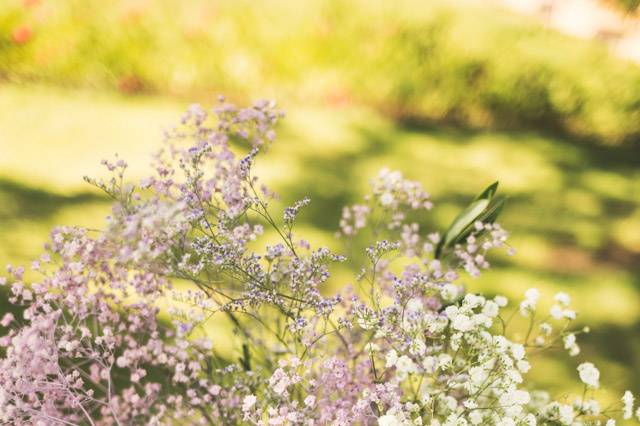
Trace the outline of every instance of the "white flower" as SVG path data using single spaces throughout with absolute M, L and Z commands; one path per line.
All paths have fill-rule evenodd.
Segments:
M 531 367 L 529 362 L 525 360 L 521 360 L 517 361 L 516 365 L 519 371 L 523 373 L 527 373 L 530 369 Z
M 508 304 L 508 300 L 506 297 L 499 295 L 494 298 L 495 303 L 500 307 L 504 307 Z
M 315 400 L 316 400 L 315 396 L 309 395 L 304 400 L 305 407 L 306 406 L 311 407 L 315 404 Z
M 469 308 L 473 309 L 482 305 L 485 301 L 484 297 L 471 293 L 468 293 L 464 298 L 464 305 Z
M 540 324 L 540 329 L 541 333 L 547 336 L 551 334 L 553 330 L 553 328 L 551 325 L 551 324 L 545 322 Z
M 387 206 L 391 205 L 394 201 L 394 198 L 392 194 L 388 192 L 384 192 L 380 198 L 380 202 L 383 206 Z
M 478 406 L 477 402 L 471 399 L 467 399 L 463 402 L 463 406 L 468 409 L 472 410 L 477 408 Z
M 634 398 L 633 394 L 629 391 L 627 390 L 624 394 L 622 398 L 623 404 L 624 404 L 623 411 L 623 418 L 625 419 L 629 419 L 632 417 L 633 413 Z
M 492 318 L 498 316 L 499 312 L 499 306 L 496 302 L 492 301 L 487 301 L 484 306 L 482 310 L 482 313 L 487 316 Z
M 540 296 L 539 291 L 534 288 L 530 288 L 525 293 L 525 298 L 520 305 L 520 309 L 521 315 L 525 316 L 529 316 L 531 312 L 535 311 L 538 300 Z
M 462 314 L 457 314 L 452 320 L 452 327 L 457 330 L 464 332 L 473 329 L 474 324 L 472 320 L 467 316 Z
M 446 418 L 444 423 L 441 425 L 446 426 L 465 426 L 468 424 L 464 418 L 462 418 L 455 414 L 451 414 Z
M 449 302 L 455 300 L 458 296 L 459 292 L 459 288 L 455 285 L 450 283 L 446 283 L 442 288 L 440 292 L 441 296 L 444 300 L 445 301 Z
M 357 312 L 357 322 L 359 326 L 363 329 L 368 330 L 373 329 L 377 325 L 378 321 L 375 315 L 370 314 L 365 312 Z
M 563 339 L 564 344 L 564 348 L 569 351 L 569 355 L 572 356 L 577 356 L 580 352 L 580 348 L 577 344 L 575 335 L 573 333 L 566 335 Z
M 418 370 L 415 364 L 408 356 L 404 355 L 397 359 L 395 365 L 397 369 L 399 377 L 403 378 L 410 374 L 414 373 Z
M 412 298 L 407 302 L 406 306 L 406 310 L 409 312 L 421 312 L 423 309 L 423 305 L 422 301 L 418 298 Z
M 257 400 L 256 396 L 254 395 L 248 395 L 244 397 L 242 407 L 242 411 L 245 412 L 249 411 L 255 404 Z
M 521 344 L 513 344 L 511 348 L 512 354 L 515 360 L 519 360 L 523 359 L 526 353 L 525 350 L 524 346 Z
M 429 386 L 425 385 L 423 381 L 423 383 L 420 389 L 420 399 L 423 404 L 424 405 L 428 404 L 431 400 L 431 396 L 429 393 Z
M 576 318 L 576 312 L 572 310 L 568 309 L 563 309 L 559 304 L 558 306 L 557 304 L 552 306 L 550 310 L 550 314 L 554 319 L 559 320 L 563 318 L 567 319 L 572 320 Z
M 553 305 L 550 310 L 550 314 L 554 319 L 558 320 L 562 318 L 563 316 L 563 310 L 561 306 L 557 305 Z
M 538 299 L 539 299 L 540 295 L 539 291 L 535 288 L 529 288 L 525 293 L 525 299 L 537 303 Z
M 599 381 L 600 373 L 598 369 L 590 362 L 586 362 L 579 365 L 577 369 L 581 380 L 586 385 L 591 388 L 597 389 L 599 386 Z
M 286 380 L 282 380 L 278 382 L 272 388 L 274 392 L 278 393 L 276 394 L 281 394 L 285 392 L 287 388 L 288 384 Z
M 473 321 L 476 325 L 479 325 L 488 328 L 490 328 L 493 323 L 492 319 L 486 315 L 482 313 L 478 314 L 477 314 L 472 317 Z
M 612 419 L 611 419 L 607 420 L 607 421 L 605 426 L 616 426 L 616 421 Z
M 566 307 L 570 304 L 570 296 L 566 293 L 562 292 L 558 292 L 554 297 L 557 302 Z
M 376 352 L 380 350 L 380 346 L 376 344 L 371 342 L 365 345 L 365 350 L 370 353 Z
M 423 367 L 426 371 L 426 372 L 431 373 L 435 372 L 436 369 L 438 364 L 438 360 L 434 357 L 433 356 L 429 356 L 424 358 L 422 363 Z
M 452 358 L 450 355 L 446 354 L 440 354 L 438 358 L 438 367 L 441 369 L 445 370 L 452 366 Z
M 443 400 L 444 405 L 451 411 L 455 411 L 458 406 L 458 401 L 454 398 L 451 396 L 444 396 Z
M 419 411 L 420 410 L 420 406 L 417 404 L 411 402 L 407 402 L 405 405 L 405 409 L 410 412 L 413 413 L 415 413 Z
M 481 410 L 474 410 L 470 412 L 468 416 L 469 420 L 473 425 L 477 425 L 481 423 L 483 419 L 482 416 Z
M 457 351 L 462 343 L 462 339 L 463 335 L 462 333 L 456 333 L 451 336 L 450 341 L 450 346 L 452 350 Z
M 410 348 L 410 350 L 411 354 L 416 355 L 423 356 L 426 350 L 426 346 L 424 342 L 421 338 L 415 338 L 412 342 Z
M 573 423 L 574 417 L 574 413 L 573 409 L 570 405 L 566 405 L 564 404 L 559 406 L 559 419 L 562 424 L 566 425 L 570 425 Z
M 506 352 L 510 347 L 510 343 L 504 336 L 500 335 L 496 336 L 495 335 L 493 339 L 495 346 L 495 350 L 499 353 L 501 354 Z
M 571 334 L 573 333 L 566 335 L 563 340 L 564 341 L 565 349 L 567 349 L 571 346 L 576 343 L 576 339 L 575 334 Z
M 289 378 L 282 368 L 277 368 L 274 372 L 269 380 L 269 384 L 272 390 L 278 394 L 283 394 L 291 383 Z
M 401 426 L 402 424 L 398 418 L 394 415 L 390 414 L 386 414 L 378 418 L 378 425 L 381 426 Z
M 393 367 L 396 363 L 398 359 L 398 357 L 396 351 L 392 349 L 391 351 L 387 353 L 386 358 L 386 368 L 388 368 Z
M 574 403 L 574 407 L 576 407 L 582 411 L 586 414 L 591 415 L 600 415 L 600 408 L 599 404 L 597 400 L 591 399 L 584 401 L 577 399 Z
M 519 390 L 514 388 L 501 395 L 500 400 L 501 405 L 506 406 L 518 405 L 519 406 L 526 404 L 530 401 L 530 396 L 528 392 L 523 390 Z
M 488 372 L 481 367 L 476 366 L 469 369 L 470 380 L 473 385 L 480 386 L 485 382 L 488 377 Z

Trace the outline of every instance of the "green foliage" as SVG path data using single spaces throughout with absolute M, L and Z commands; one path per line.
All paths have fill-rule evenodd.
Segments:
M 283 98 L 314 99 L 338 104 L 367 103 L 393 115 L 397 120 L 421 123 L 445 122 L 478 128 L 541 128 L 612 144 L 638 140 L 640 133 L 640 69 L 611 56 L 602 45 L 568 38 L 546 30 L 534 22 L 491 7 L 461 6 L 435 0 L 424 2 L 404 0 L 391 4 L 383 2 L 312 0 L 301 6 L 282 0 L 256 4 L 244 1 L 222 2 L 214 6 L 204 0 L 186 3 L 171 0 L 143 3 L 64 0 L 27 7 L 19 0 L 11 0 L 0 11 L 0 76 L 15 82 L 38 80 L 62 85 L 114 89 L 125 93 L 154 92 L 192 97 L 206 93 L 223 92 L 246 98 L 257 93 Z M 16 33 L 26 29 L 22 41 L 16 42 Z
M 620 7 L 628 12 L 633 12 L 637 11 L 640 6 L 640 0 L 615 0 L 615 1 L 619 7 Z

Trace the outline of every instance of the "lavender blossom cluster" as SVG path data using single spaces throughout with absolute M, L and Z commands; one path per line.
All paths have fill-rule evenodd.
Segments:
M 386 168 L 371 182 L 371 192 L 361 203 L 343 208 L 338 235 L 352 259 L 304 240 L 295 233 L 296 218 L 310 201 L 307 197 L 277 212 L 276 195 L 260 183 L 252 168 L 257 156 L 274 141 L 276 124 L 283 115 L 273 102 L 259 102 L 247 108 L 238 108 L 222 100 L 213 111 L 191 106 L 153 159 L 154 174 L 134 186 L 125 181 L 125 161 L 103 162 L 113 176 L 107 180 L 87 179 L 115 200 L 103 231 L 66 227 L 54 229 L 44 254 L 29 269 L 8 266 L 8 276 L 0 279 L 14 308 L 0 319 L 0 423 L 10 425 L 434 425 L 614 425 L 616 416 L 629 420 L 634 414 L 634 396 L 628 391 L 618 406 L 603 409 L 595 398 L 601 373 L 588 361 L 578 367 L 577 375 L 585 387 L 580 396 L 555 399 L 524 381 L 530 367 L 529 352 L 560 347 L 577 357 L 580 351 L 571 323 L 576 317 L 567 294 L 560 293 L 548 314 L 538 308 L 539 291 L 528 289 L 522 302 L 509 311 L 506 297 L 491 298 L 465 291 L 464 280 L 489 268 L 488 253 L 495 248 L 510 251 L 505 230 L 490 216 L 481 214 L 489 198 L 481 198 L 461 218 L 473 219 L 454 233 L 422 232 L 418 223 L 434 205 L 422 185 Z M 329 272 L 347 262 L 354 274 L 351 284 L 335 283 Z M 518 340 L 509 338 L 513 318 L 529 320 L 528 334 Z M 223 351 L 222 326 L 235 335 L 232 351 Z

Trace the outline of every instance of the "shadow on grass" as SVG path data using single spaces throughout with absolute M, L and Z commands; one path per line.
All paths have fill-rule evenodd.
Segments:
M 595 359 L 599 358 L 614 362 L 621 366 L 623 365 L 628 374 L 618 379 L 625 383 L 616 383 L 616 387 L 628 389 L 635 393 L 640 391 L 640 350 L 640 341 L 637 336 L 640 336 L 640 321 L 628 326 L 622 326 L 610 324 L 600 324 L 591 329 L 590 333 L 581 336 L 579 340 L 583 350 L 582 358 L 587 359 Z
M 533 281 L 557 284 L 558 289 L 580 293 L 586 281 L 594 287 L 601 276 L 605 281 L 601 285 L 640 291 L 640 251 L 622 244 L 614 231 L 640 211 L 640 201 L 629 189 L 635 186 L 640 189 L 640 146 L 603 146 L 559 138 L 549 138 L 533 132 L 491 132 L 451 128 L 437 128 L 416 130 L 390 126 L 377 133 L 356 124 L 352 127 L 360 148 L 357 154 L 343 151 L 303 152 L 297 160 L 304 172 L 278 190 L 291 202 L 309 194 L 313 202 L 301 213 L 300 220 L 331 234 L 337 230 L 342 206 L 362 201 L 363 185 L 375 170 L 369 166 L 384 164 L 401 169 L 406 175 L 419 180 L 441 178 L 443 183 L 434 200 L 436 205 L 445 206 L 446 217 L 435 214 L 425 214 L 415 218 L 423 230 L 442 230 L 453 217 L 456 210 L 466 205 L 494 171 L 490 167 L 477 174 L 479 180 L 463 178 L 464 185 L 457 185 L 456 173 L 475 173 L 475 169 L 467 167 L 462 156 L 459 169 L 449 158 L 435 159 L 429 165 L 439 168 L 430 174 L 416 158 L 402 156 L 421 148 L 407 144 L 424 144 L 426 153 L 446 156 L 470 150 L 500 154 L 502 149 L 521 152 L 503 157 L 527 160 L 528 153 L 539 158 L 536 163 L 549 169 L 554 182 L 529 180 L 515 185 L 500 222 L 525 244 L 533 240 L 533 248 L 524 248 L 517 258 L 493 257 L 492 264 L 499 270 L 517 268 L 519 280 L 527 276 Z M 639 341 L 640 329 L 638 325 L 628 326 L 594 323 L 598 330 L 585 341 L 585 351 L 603 348 L 596 358 L 630 366 L 635 372 L 640 362 L 640 348 L 634 342 Z M 356 252 L 347 253 L 357 262 L 362 261 Z M 618 188 L 609 188 L 610 182 L 624 184 Z M 595 312 L 600 306 L 590 306 L 584 309 Z M 638 306 L 638 301 L 628 300 L 629 306 Z
M 17 181 L 6 178 L 0 178 L 0 221 L 10 221 L 16 219 L 25 220 L 47 220 L 61 209 L 91 202 L 102 201 L 106 201 L 106 198 L 97 194 L 89 192 L 83 192 L 69 196 L 63 195 L 26 185 Z

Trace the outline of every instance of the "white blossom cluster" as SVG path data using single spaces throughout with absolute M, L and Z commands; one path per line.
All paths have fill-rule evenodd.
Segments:
M 615 425 L 615 420 L 607 417 L 616 413 L 603 411 L 592 395 L 599 388 L 600 372 L 591 362 L 583 362 L 577 369 L 579 378 L 584 384 L 586 393 L 572 403 L 553 401 L 547 393 L 529 390 L 523 378 L 531 367 L 527 357 L 527 347 L 532 347 L 527 342 L 517 343 L 492 331 L 495 324 L 502 324 L 501 310 L 506 304 L 506 298 L 500 296 L 490 299 L 467 293 L 459 304 L 447 306 L 441 314 L 427 313 L 418 301 L 412 299 L 406 307 L 407 311 L 418 314 L 409 316 L 410 320 L 402 322 L 400 326 L 409 334 L 426 336 L 431 343 L 427 346 L 422 339 L 411 342 L 404 351 L 392 349 L 384 353 L 377 353 L 377 345 L 372 350 L 372 356 L 384 358 L 382 365 L 399 385 L 412 390 L 415 396 L 412 401 L 392 407 L 377 420 L 380 426 L 418 425 L 427 424 L 434 426 L 473 425 L 496 425 L 500 426 L 549 424 L 554 425 Z M 542 321 L 538 337 L 528 336 L 529 341 L 550 342 L 576 335 L 554 331 L 550 323 Z M 529 289 L 520 305 L 520 313 L 530 319 L 537 312 L 538 290 Z M 558 293 L 556 300 L 569 315 L 555 316 L 558 304 L 553 306 L 549 315 L 555 320 L 571 320 L 576 316 L 569 308 L 570 298 L 564 293 Z M 623 398 L 624 418 L 631 418 L 633 411 L 633 395 L 628 391 Z M 425 423 L 425 412 L 434 415 Z

